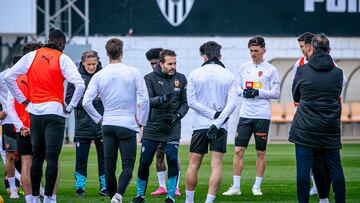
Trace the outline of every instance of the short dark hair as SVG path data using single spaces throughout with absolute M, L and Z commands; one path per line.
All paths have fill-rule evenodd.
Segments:
M 145 55 L 148 61 L 155 59 L 159 59 L 159 56 L 160 52 L 164 50 L 163 48 L 153 48 L 149 50 L 148 50 Z
M 85 51 L 82 55 L 81 60 L 81 62 L 85 62 L 86 59 L 91 58 L 97 58 L 98 61 L 100 59 L 97 52 L 93 50 L 87 50 L 89 51 Z
M 327 52 L 331 51 L 330 50 L 330 43 L 327 37 L 324 33 L 319 33 L 321 34 L 316 34 L 312 39 L 312 40 L 311 44 L 314 49 L 317 50 L 321 50 Z
M 159 61 L 163 63 L 165 62 L 165 57 L 168 56 L 176 56 L 176 53 L 174 51 L 167 49 L 162 50 L 159 54 Z
M 207 56 L 209 60 L 215 58 L 219 59 L 221 57 L 221 53 L 220 52 L 222 47 L 217 42 L 213 41 L 209 41 L 201 45 L 199 49 L 200 53 L 201 56 L 205 55 Z
M 260 46 L 261 48 L 265 48 L 265 39 L 261 36 L 258 35 L 253 37 L 249 40 L 248 44 L 248 48 L 250 48 L 252 46 Z
M 107 53 L 111 60 L 112 59 L 118 59 L 123 52 L 123 41 L 117 38 L 110 38 L 112 39 L 108 40 L 105 46 Z
M 49 41 L 62 41 L 64 44 L 66 41 L 66 37 L 63 31 L 62 31 L 58 29 L 53 29 L 55 30 L 51 30 L 49 34 Z
M 43 47 L 45 45 L 40 42 L 31 42 L 29 43 L 25 43 L 27 44 L 23 45 L 22 50 L 23 55 L 24 55 L 30 52 L 38 49 Z
M 312 39 L 314 36 L 314 34 L 310 32 L 306 32 L 302 34 L 297 38 L 298 42 L 301 42 L 302 41 L 306 44 L 311 44 Z

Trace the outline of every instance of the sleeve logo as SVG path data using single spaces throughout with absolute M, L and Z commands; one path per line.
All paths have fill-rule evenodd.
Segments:
M 251 88 L 258 89 L 262 89 L 262 82 L 257 82 L 247 81 L 245 84 L 245 88 Z

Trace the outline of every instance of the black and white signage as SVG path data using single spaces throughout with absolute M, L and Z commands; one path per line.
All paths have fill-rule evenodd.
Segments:
M 195 0 L 157 0 L 157 3 L 163 15 L 170 24 L 175 27 L 179 25 L 185 20 L 189 13 L 192 7 Z

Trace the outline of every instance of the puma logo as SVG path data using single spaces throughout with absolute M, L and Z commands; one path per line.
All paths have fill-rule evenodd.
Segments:
M 164 81 L 159 81 L 157 82 L 163 86 L 164 85 Z
M 28 87 L 28 83 L 26 81 L 22 80 L 20 82 L 25 85 L 27 86 L 25 87 Z
M 44 55 L 43 55 L 40 57 L 44 60 L 46 60 L 48 64 L 50 64 L 50 60 L 54 57 L 51 56 L 50 58 L 48 58 Z

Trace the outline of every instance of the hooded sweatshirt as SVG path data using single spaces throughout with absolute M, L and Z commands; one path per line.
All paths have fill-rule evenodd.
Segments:
M 340 129 L 341 103 L 340 97 L 342 89 L 343 77 L 343 71 L 334 65 L 333 60 L 329 54 L 320 50 L 316 50 L 309 60 L 309 62 L 297 70 L 292 88 L 294 102 L 299 102 L 296 114 L 292 123 L 290 131 L 289 141 L 301 145 L 317 148 L 341 148 Z

